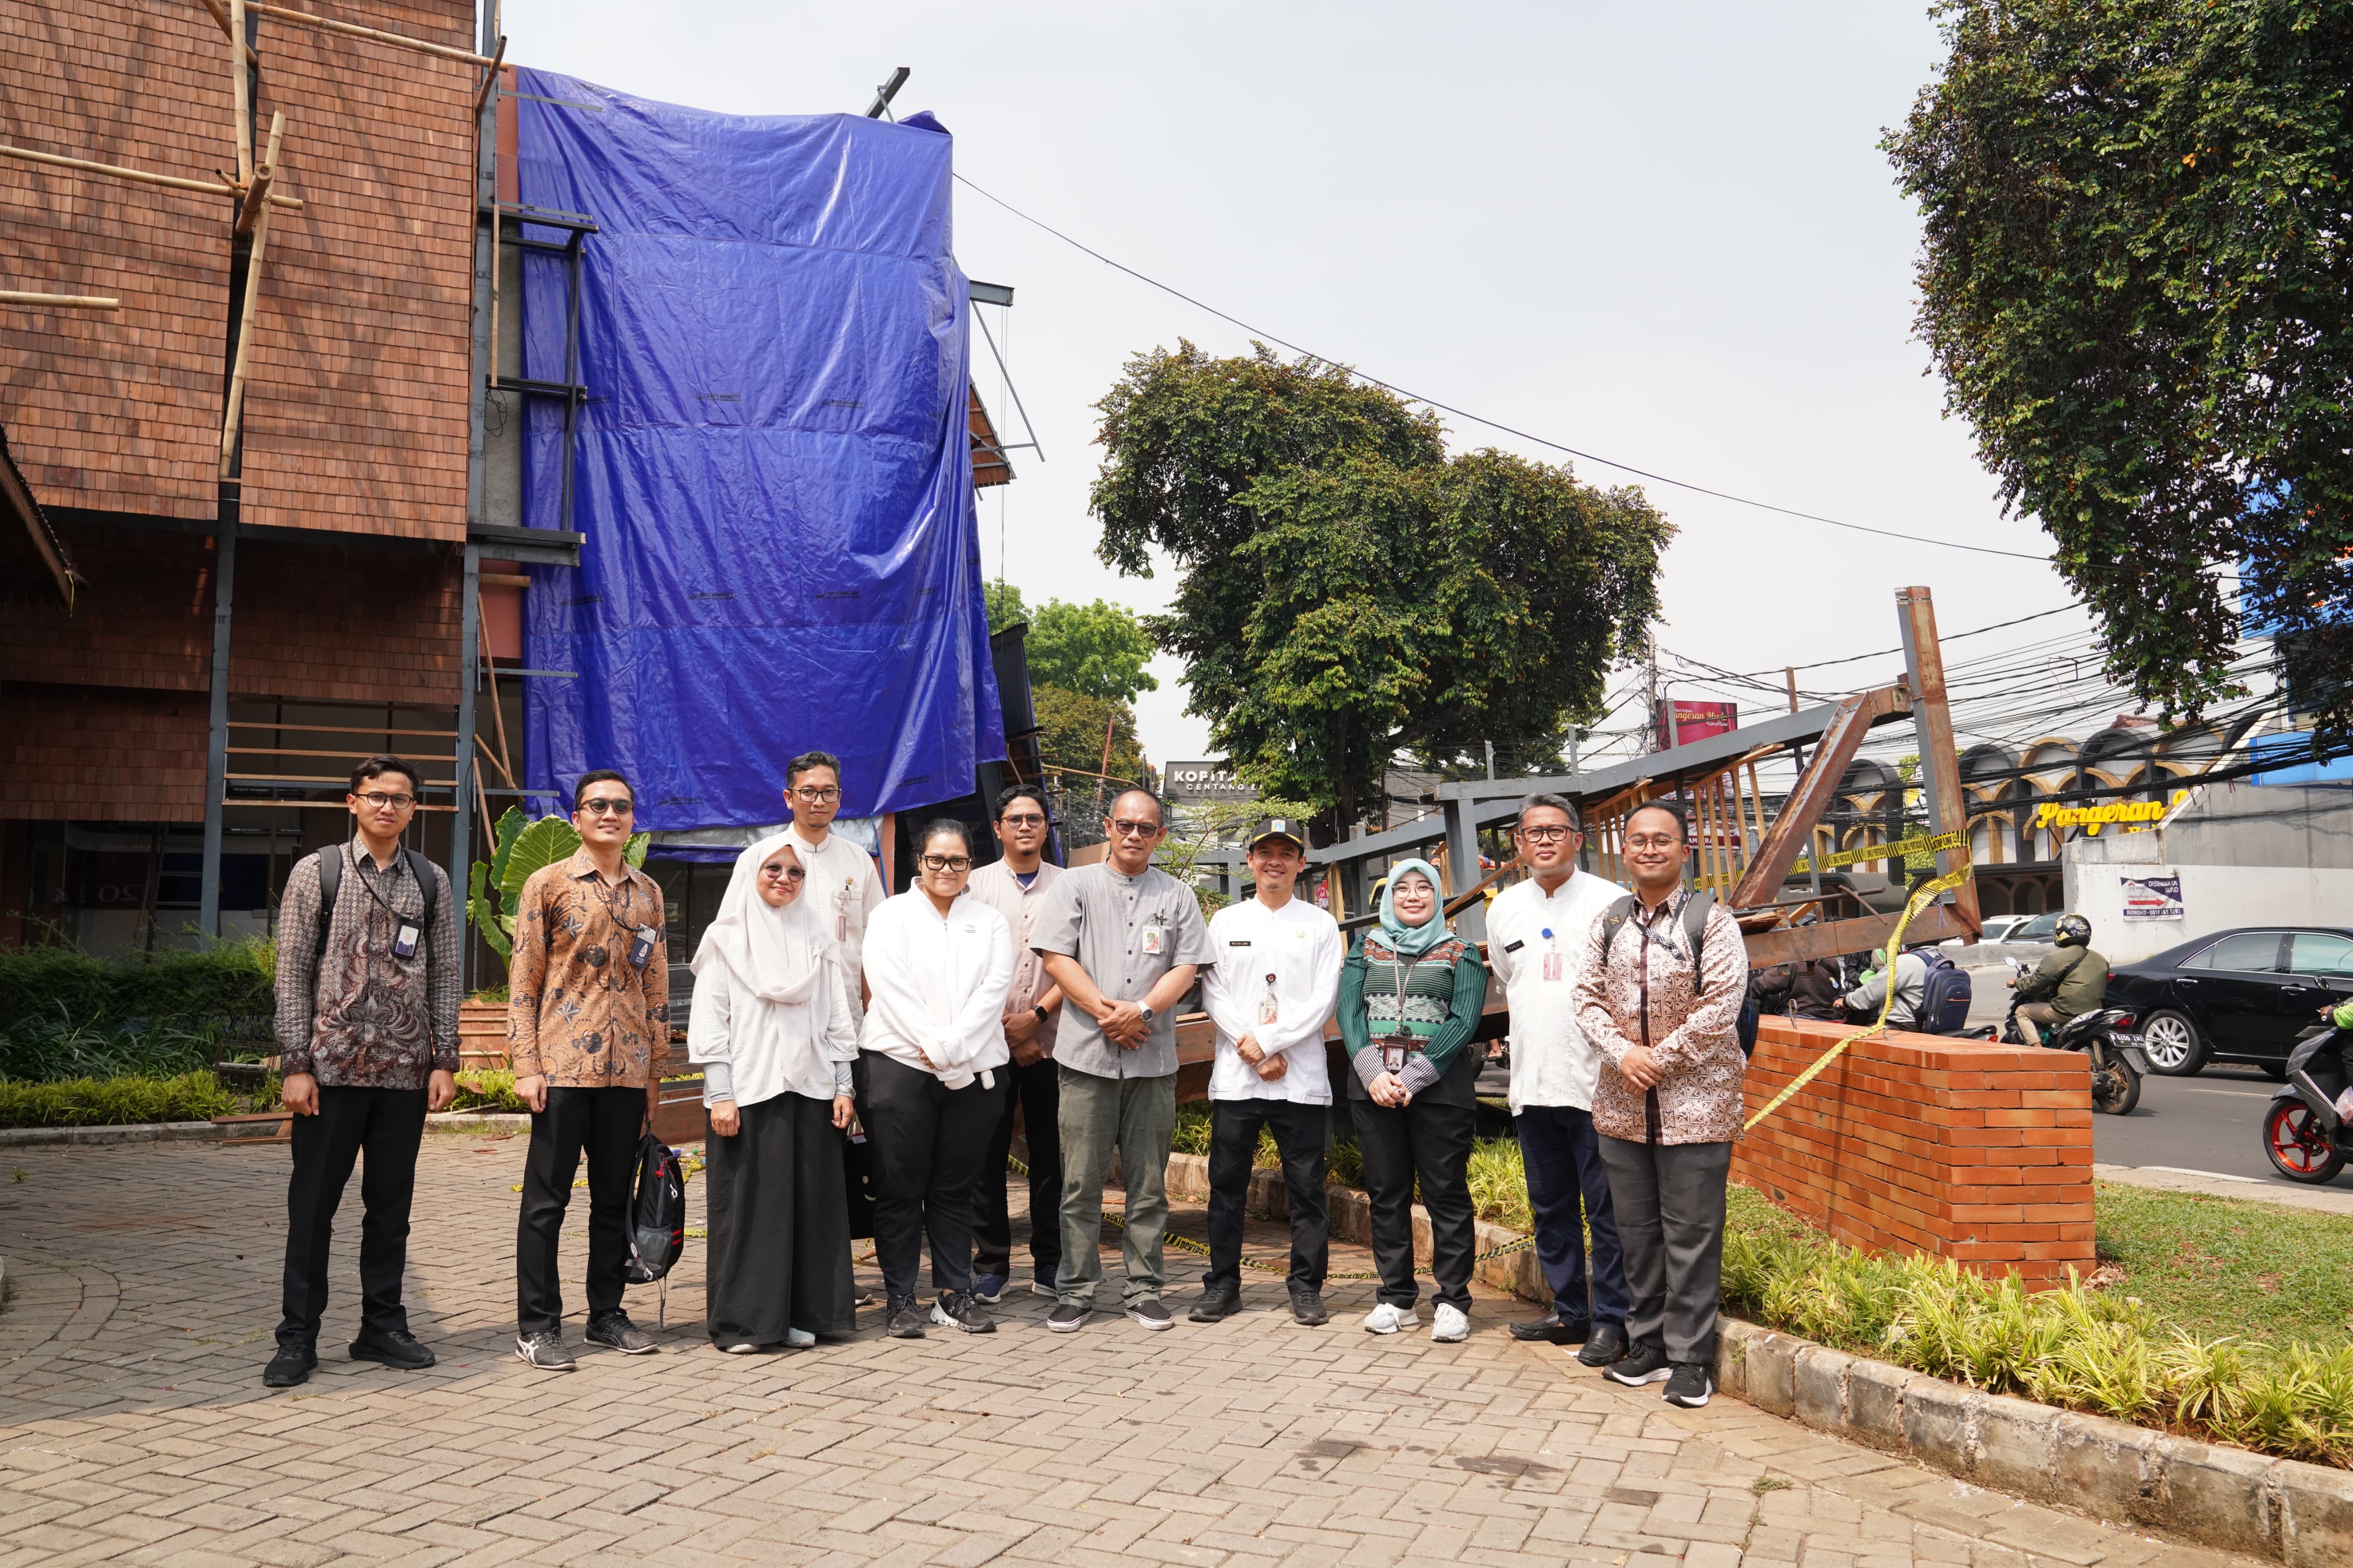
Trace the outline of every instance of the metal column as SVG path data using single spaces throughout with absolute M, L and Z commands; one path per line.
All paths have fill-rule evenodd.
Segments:
M 237 503 L 227 493 L 231 488 L 225 484 L 216 542 L 213 603 L 213 635 L 199 928 L 206 938 L 218 937 L 219 928 L 229 693 L 229 676 L 237 531 Z
M 481 97 L 477 116 L 477 213 L 470 400 L 467 516 L 470 528 L 482 521 L 485 483 L 485 402 L 491 344 L 491 300 L 499 252 L 496 166 L 499 92 L 495 70 Z M 480 664 L 480 549 L 470 541 L 463 548 L 459 689 L 456 729 L 453 817 L 448 870 L 458 921 L 460 971 L 470 990 L 470 884 L 475 744 L 475 704 Z M 480 5 L 480 51 L 497 53 L 495 5 Z
M 1449 869 L 1454 895 L 1459 897 L 1478 883 L 1482 877 L 1476 825 L 1470 800 L 1446 797 L 1441 804 Z M 1484 899 L 1463 908 L 1455 917 L 1456 931 L 1466 940 L 1475 942 L 1484 940 Z

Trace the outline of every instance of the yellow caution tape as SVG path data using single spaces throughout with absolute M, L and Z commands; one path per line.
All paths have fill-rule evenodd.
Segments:
M 1867 846 L 1825 855 L 1817 862 L 1801 856 L 1792 867 L 1789 875 L 1794 876 L 1804 874 L 1816 867 L 1826 868 L 1890 858 L 1905 858 L 1915 854 L 1940 852 L 1962 847 L 1966 840 L 1966 833 L 1957 830 L 1936 836 L 1919 836 L 1887 844 Z
M 1808 1067 L 1743 1126 L 1744 1134 L 1786 1104 L 1853 1043 L 1884 1031 L 1896 991 L 1891 978 L 1877 1018 L 1869 1026 L 1838 1041 Z M 1973 868 L 1966 865 L 1957 870 L 1926 883 L 1910 897 L 1885 946 L 1891 956 L 1901 952 L 1903 934 L 1913 919 L 1942 892 L 1952 889 L 1971 876 Z

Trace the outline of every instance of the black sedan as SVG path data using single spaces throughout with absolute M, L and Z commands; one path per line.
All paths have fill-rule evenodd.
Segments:
M 2253 1063 L 2284 1078 L 2285 1058 L 2296 1036 L 2316 1021 L 2320 1008 L 2353 997 L 2353 928 L 2244 928 L 2216 932 L 2112 972 L 2105 1005 L 2132 1010 L 2151 1066 L 2159 1073 L 2178 1076 L 2196 1073 L 2209 1061 Z

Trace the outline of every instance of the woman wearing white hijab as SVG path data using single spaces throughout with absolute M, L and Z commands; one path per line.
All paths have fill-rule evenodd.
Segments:
M 779 834 L 740 855 L 718 914 L 705 931 L 692 963 L 696 984 L 689 1030 L 689 1058 L 702 1066 L 711 1135 L 706 1143 L 708 1208 L 708 1328 L 714 1346 L 732 1353 L 749 1353 L 765 1346 L 807 1347 L 818 1333 L 849 1333 L 853 1326 L 852 1284 L 840 1132 L 851 1116 L 851 1066 L 858 1051 L 839 949 L 801 896 L 807 877 L 787 836 Z
M 916 1302 L 917 1271 L 928 1233 L 936 1300 L 929 1321 L 968 1332 L 993 1332 L 995 1323 L 971 1292 L 973 1193 L 1010 1088 L 1002 1009 L 1014 973 L 1011 931 L 1002 913 L 965 890 L 973 863 L 970 833 L 962 824 L 944 817 L 921 834 L 916 886 L 881 904 L 870 917 L 862 957 L 871 998 L 862 1032 L 863 1117 L 875 1165 L 875 1253 L 884 1279 L 891 1337 L 922 1338 L 925 1319 Z

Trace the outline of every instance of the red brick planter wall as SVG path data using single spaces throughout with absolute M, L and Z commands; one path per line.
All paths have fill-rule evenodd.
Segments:
M 2014 1271 L 2037 1287 L 2064 1284 L 2069 1265 L 2087 1275 L 2095 1267 L 2088 1061 L 2081 1055 L 1898 1032 L 1856 1044 L 1736 1147 L 1732 1176 L 1849 1244 L 1876 1252 L 1947 1257 L 1990 1277 Z M 1772 1017 L 1764 1020 L 1746 1080 L 1747 1111 L 1751 1116 L 1848 1030 L 1842 1026 Z

